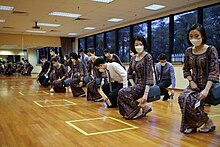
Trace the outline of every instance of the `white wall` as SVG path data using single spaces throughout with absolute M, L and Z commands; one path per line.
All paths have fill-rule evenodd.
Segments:
M 176 81 L 176 89 L 184 89 L 188 86 L 188 82 L 185 78 L 184 80 L 183 73 L 183 69 L 182 71 L 183 65 L 184 64 L 178 64 L 176 65 L 172 65 L 174 66 Z M 126 65 L 126 69 L 128 69 L 128 65 Z
M 29 49 L 27 50 L 28 54 L 28 59 L 30 63 L 31 63 L 34 68 L 32 71 L 32 73 L 39 73 L 41 70 L 41 65 L 38 65 L 37 62 L 37 49 Z

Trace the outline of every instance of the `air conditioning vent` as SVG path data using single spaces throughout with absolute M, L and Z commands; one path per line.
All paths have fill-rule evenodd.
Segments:
M 18 15 L 26 15 L 24 16 L 28 15 L 28 12 L 17 11 L 13 11 L 12 13 Z
M 61 32 L 58 30 L 50 30 L 50 32 Z
M 2 28 L 7 29 L 14 29 L 14 27 L 3 26 Z

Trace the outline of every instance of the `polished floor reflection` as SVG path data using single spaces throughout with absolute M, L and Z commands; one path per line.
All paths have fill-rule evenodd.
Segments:
M 31 147 L 36 146 L 96 146 L 121 146 L 173 146 L 173 147 L 180 146 L 220 146 L 220 106 L 212 107 L 206 107 L 206 110 L 215 123 L 217 127 L 216 131 L 208 134 L 203 134 L 197 133 L 186 135 L 179 133 L 181 114 L 177 101 L 177 97 L 180 91 L 176 92 L 173 102 L 168 102 L 158 101 L 150 104 L 153 110 L 147 117 L 137 120 L 124 120 L 119 114 L 118 109 L 108 109 L 104 108 L 101 102 L 96 103 L 92 102 L 87 102 L 85 98 L 77 97 L 73 97 L 71 92 L 61 94 L 53 93 L 49 93 L 49 88 L 44 88 L 40 87 L 34 78 L 25 78 L 21 77 L 13 78 L 0 77 L 0 146 L 18 147 L 25 146 Z

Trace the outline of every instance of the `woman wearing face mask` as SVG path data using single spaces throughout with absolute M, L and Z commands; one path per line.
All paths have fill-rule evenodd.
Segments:
M 96 84 L 96 80 L 101 79 L 102 79 L 102 75 L 104 74 L 97 69 L 93 67 L 93 63 L 95 62 L 98 57 L 97 56 L 93 56 L 91 60 L 89 61 L 88 68 L 88 75 L 92 77 L 92 81 L 91 81 L 86 85 L 87 89 L 87 95 L 86 93 L 87 101 L 93 101 L 97 102 L 102 100 L 102 97 L 98 90 L 98 89 L 100 85 L 98 84 Z M 88 50 L 88 52 L 93 52 L 90 50 Z
M 145 51 L 147 48 L 147 43 L 144 37 L 140 35 L 138 35 L 134 37 L 133 42 L 134 47 L 137 54 L 136 54 L 132 57 L 129 65 L 128 74 L 128 78 L 132 86 L 130 86 L 126 88 L 121 89 L 118 94 L 118 102 L 120 114 L 126 119 L 136 119 L 144 117 L 149 112 L 152 110 L 146 103 L 150 86 L 154 83 L 153 78 L 153 73 L 152 69 L 153 63 L 152 57 L 149 53 Z M 132 78 L 133 71 L 135 71 L 136 77 L 135 84 Z M 145 82 L 143 76 L 144 78 L 144 71 L 146 71 L 146 87 L 144 84 Z M 142 98 L 140 104 L 137 100 L 139 99 Z M 143 66 L 146 65 L 146 67 Z
M 70 53 L 70 58 L 72 62 L 72 77 L 73 79 L 70 84 L 73 95 L 75 97 L 81 96 L 81 97 L 86 95 L 84 90 L 82 89 L 84 80 L 84 78 L 87 74 L 87 70 L 85 66 L 81 60 L 79 58 L 79 54 L 78 56 L 75 52 L 71 52 L 73 53 Z
M 57 58 L 53 58 L 51 61 L 53 65 L 54 69 L 54 76 L 50 79 L 52 83 L 52 88 L 53 88 L 55 92 L 59 93 L 63 93 L 67 91 L 66 90 L 64 86 L 63 82 L 68 76 L 67 69 L 66 71 L 64 65 L 59 62 Z
M 109 63 L 113 62 L 117 62 L 118 63 L 125 69 L 125 67 L 123 63 L 121 61 L 119 57 L 115 54 L 110 54 L 110 51 L 108 49 L 104 49 L 103 53 L 104 51 L 104 55 L 106 58 L 106 62 L 111 62 Z
M 161 91 L 161 95 L 164 95 L 163 101 L 167 101 L 170 98 L 167 88 L 172 84 L 171 96 L 174 96 L 174 90 L 176 82 L 175 74 L 173 65 L 169 62 L 167 61 L 167 57 L 166 55 L 162 53 L 162 54 L 158 55 L 160 56 L 158 57 L 159 61 L 156 65 L 156 71 L 159 81 L 158 86 L 159 86 Z
M 189 44 L 191 47 L 188 48 L 185 53 L 185 60 L 183 68 L 184 78 L 187 78 L 189 82 L 189 86 L 181 93 L 178 99 L 182 114 L 181 132 L 187 134 L 194 132 L 196 132 L 198 127 L 204 126 L 198 131 L 202 133 L 206 133 L 216 130 L 213 122 L 207 115 L 204 111 L 205 99 L 208 99 L 208 94 L 213 82 L 219 82 L 219 73 L 218 54 L 216 48 L 212 46 L 209 46 L 205 44 L 207 40 L 206 34 L 205 30 L 202 25 L 198 24 L 194 24 L 189 30 L 187 35 Z M 206 77 L 206 59 L 207 53 L 209 56 L 209 70 L 208 77 Z

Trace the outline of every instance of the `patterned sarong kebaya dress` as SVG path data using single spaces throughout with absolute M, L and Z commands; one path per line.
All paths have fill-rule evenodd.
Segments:
M 91 74 L 93 70 L 93 75 L 94 79 L 88 83 L 86 87 L 87 87 L 87 92 L 86 97 L 87 95 L 87 101 L 95 101 L 97 99 L 103 98 L 102 97 L 98 90 L 99 86 L 96 82 L 96 78 L 102 78 L 102 73 L 97 70 L 97 69 L 93 67 L 93 63 L 94 62 L 90 61 L 89 66 L 89 73 Z
M 179 105 L 181 109 L 182 115 L 182 120 L 181 127 L 180 131 L 182 132 L 186 129 L 192 128 L 196 128 L 200 127 L 209 119 L 207 115 L 204 111 L 204 108 L 205 102 L 203 101 L 200 102 L 200 106 L 195 109 L 195 104 L 199 95 L 199 94 L 205 87 L 207 82 L 206 77 L 206 53 L 208 53 L 208 49 L 205 53 L 197 55 L 192 53 L 192 47 L 190 47 L 186 50 L 185 55 L 185 59 L 183 69 L 184 78 L 191 76 L 194 82 L 196 83 L 200 90 L 196 91 L 192 90 L 190 86 L 187 87 L 180 95 L 178 99 Z M 219 72 L 218 55 L 217 51 L 214 47 L 210 47 L 209 56 L 209 68 L 208 81 L 218 82 L 219 80 Z
M 133 77 L 133 71 L 135 71 L 136 77 L 135 84 L 134 86 L 130 86 L 126 88 L 123 88 L 119 91 L 118 96 L 118 104 L 120 113 L 124 118 L 128 119 L 132 119 L 140 110 L 139 102 L 137 100 L 143 97 L 145 89 L 144 82 L 144 68 L 146 68 L 146 84 L 148 85 L 152 85 L 154 81 L 153 80 L 153 73 L 152 68 L 153 62 L 152 57 L 151 55 L 147 53 L 140 61 L 136 61 L 135 59 L 137 55 L 134 55 L 131 59 L 129 66 L 128 73 L 128 79 L 132 79 Z M 144 67 L 144 62 L 146 59 L 146 67 Z

